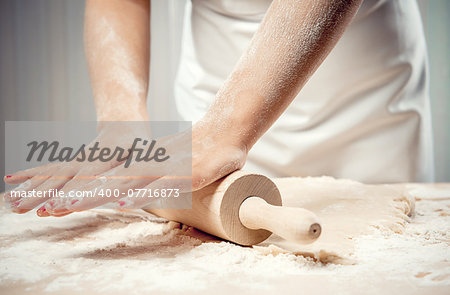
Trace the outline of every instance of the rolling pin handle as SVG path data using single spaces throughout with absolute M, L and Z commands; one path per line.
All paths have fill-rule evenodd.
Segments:
M 303 244 L 311 243 L 317 239 L 321 233 L 321 226 L 316 215 L 310 211 L 302 208 L 275 206 L 268 204 L 264 199 L 254 196 L 252 196 L 245 199 L 242 203 L 239 209 L 239 218 L 242 224 L 246 227 L 254 230 L 263 229 L 268 230 L 286 239 L 287 240 Z

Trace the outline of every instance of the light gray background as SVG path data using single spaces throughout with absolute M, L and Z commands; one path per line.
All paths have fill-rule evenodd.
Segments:
M 0 0 L 0 116 L 0 123 L 11 120 L 68 120 L 73 121 L 96 120 L 83 47 L 83 26 L 84 0 Z M 418 0 L 423 19 L 429 51 L 433 121 L 435 143 L 436 181 L 450 181 L 450 77 L 450 32 L 450 0 Z M 180 41 L 183 11 L 185 0 L 152 0 L 152 26 L 151 71 L 149 101 L 149 110 L 152 120 L 178 120 L 172 97 L 172 83 L 176 70 Z M 2 124 L 0 154 L 4 155 L 4 137 Z M 2 156 L 0 166 L 3 171 L 4 161 Z

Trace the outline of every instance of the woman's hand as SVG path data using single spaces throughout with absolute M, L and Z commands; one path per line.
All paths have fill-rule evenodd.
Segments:
M 78 191 L 86 192 L 111 191 L 118 191 L 120 195 L 129 195 L 129 190 L 144 189 L 148 190 L 177 188 L 180 192 L 188 192 L 197 190 L 234 171 L 243 167 L 247 154 L 244 146 L 232 140 L 233 136 L 224 136 L 214 124 L 206 124 L 200 121 L 192 130 L 157 140 L 158 146 L 165 148 L 170 159 L 162 162 L 142 162 L 133 161 L 128 168 L 123 163 L 105 172 L 90 182 L 73 184 L 70 182 L 66 184 Z M 63 216 L 75 211 L 80 211 L 97 207 L 112 202 L 117 209 L 142 208 L 161 198 L 134 197 L 114 198 L 95 197 L 91 198 L 58 198 L 47 201 L 45 205 L 37 212 L 41 216 Z M 192 141 L 192 154 L 182 147 L 189 147 Z
M 4 178 L 6 184 L 20 184 L 14 191 L 23 191 L 27 193 L 33 190 L 38 191 L 48 191 L 52 189 L 56 189 L 66 192 L 73 190 L 90 182 L 98 175 L 103 173 L 119 165 L 120 161 L 115 158 L 110 161 L 77 161 L 76 158 L 69 162 L 54 163 L 17 172 Z M 149 132 L 145 127 L 146 123 L 124 122 L 103 122 L 97 136 L 91 143 L 86 146 L 85 151 L 87 151 L 96 144 L 100 147 L 107 147 L 113 150 L 117 147 L 121 147 L 125 150 L 124 157 L 127 156 L 128 150 L 133 142 L 134 138 L 139 137 L 149 138 Z M 4 197 L 5 201 L 15 213 L 25 213 L 38 206 L 48 200 L 50 196 L 42 197 L 32 197 L 22 198 L 14 196 L 10 193 L 6 193 Z

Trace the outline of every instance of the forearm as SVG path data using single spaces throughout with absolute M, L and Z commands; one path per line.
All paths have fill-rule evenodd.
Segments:
M 306 0 L 302 1 L 290 0 L 275 0 L 272 4 L 248 48 L 225 83 L 218 93 L 214 102 L 204 118 L 205 122 L 218 121 L 222 122 L 219 129 L 231 136 L 235 142 L 242 145 L 248 150 L 276 120 L 288 106 L 334 46 L 357 11 L 362 0 Z
M 150 35 L 149 18 L 150 8 L 148 0 L 86 0 L 85 27 L 85 49 L 96 108 L 98 121 L 121 121 L 134 121 L 147 120 L 146 100 L 148 89 L 149 67 L 149 41 Z

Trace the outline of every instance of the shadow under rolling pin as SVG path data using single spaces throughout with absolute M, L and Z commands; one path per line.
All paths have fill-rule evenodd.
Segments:
M 143 208 L 146 211 L 164 218 L 192 226 L 205 232 L 241 245 L 255 245 L 265 240 L 274 233 L 290 241 L 305 244 L 315 241 L 321 235 L 321 227 L 317 217 L 314 213 L 303 208 L 283 207 L 280 192 L 274 183 L 268 178 L 262 175 L 248 173 L 241 171 L 237 171 L 192 194 L 192 209 L 157 209 Z

